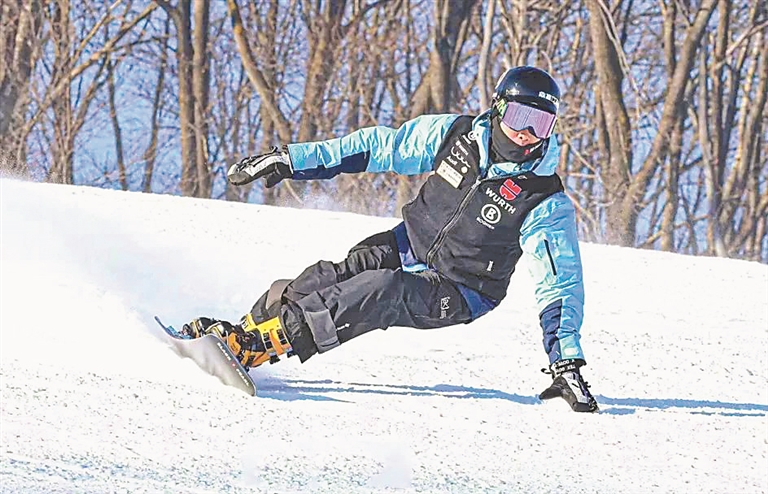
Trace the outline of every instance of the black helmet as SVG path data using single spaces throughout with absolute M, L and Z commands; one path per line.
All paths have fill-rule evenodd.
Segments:
M 561 92 L 555 80 L 545 71 L 531 66 L 521 66 L 509 69 L 500 77 L 495 87 L 493 96 L 494 104 L 502 99 L 508 101 L 517 101 L 526 105 L 536 107 L 556 115 L 558 114 Z

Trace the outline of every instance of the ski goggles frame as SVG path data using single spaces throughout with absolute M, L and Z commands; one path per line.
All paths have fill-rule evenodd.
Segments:
M 555 114 L 515 101 L 508 101 L 503 99 L 499 99 L 496 104 L 502 122 L 515 131 L 522 131 L 528 129 L 539 139 L 546 139 L 552 135 L 557 118 Z

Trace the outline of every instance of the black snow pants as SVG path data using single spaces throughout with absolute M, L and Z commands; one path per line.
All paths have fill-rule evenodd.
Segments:
M 279 315 L 295 352 L 303 362 L 316 353 L 323 353 L 351 339 L 375 329 L 387 329 L 390 325 L 426 329 L 443 327 L 471 321 L 471 310 L 455 284 L 436 271 L 429 270 L 412 273 L 403 271 L 395 235 L 391 230 L 369 237 L 352 248 L 341 263 L 321 261 L 307 268 L 296 278 L 286 285 L 278 303 L 268 305 L 269 291 L 256 302 L 251 312 L 257 322 Z

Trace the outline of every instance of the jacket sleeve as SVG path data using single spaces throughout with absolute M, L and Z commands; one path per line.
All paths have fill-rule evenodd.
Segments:
M 378 172 L 394 172 L 405 175 L 413 175 L 432 171 L 435 157 L 446 133 L 459 115 L 424 115 L 406 122 L 397 129 L 381 126 L 360 129 L 345 136 L 324 141 L 293 144 L 286 146 L 292 162 L 293 173 L 292 178 L 298 180 L 321 179 L 331 178 L 341 173 Z
M 580 343 L 580 330 L 583 318 L 584 298 L 584 289 L 581 260 L 578 241 L 574 206 L 565 194 L 561 192 L 548 198 L 531 211 L 523 223 L 520 241 L 529 269 L 535 284 L 535 296 L 539 312 L 540 324 L 544 334 L 544 346 L 551 362 L 563 359 L 584 359 Z

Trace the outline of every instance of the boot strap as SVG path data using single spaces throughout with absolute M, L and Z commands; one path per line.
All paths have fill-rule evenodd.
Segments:
M 550 375 L 554 378 L 566 372 L 579 372 L 579 368 L 587 364 L 583 359 L 566 359 L 557 361 L 551 364 L 549 368 L 542 368 L 541 371 L 546 374 Z
M 272 364 L 279 361 L 278 355 L 286 354 L 290 357 L 294 353 L 286 334 L 278 317 L 275 317 L 256 325 L 252 315 L 249 313 L 244 316 L 242 325 L 244 332 L 257 332 L 263 343 Z

